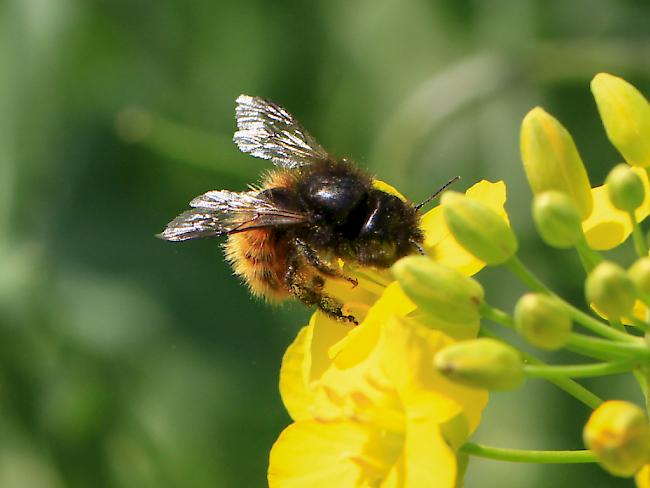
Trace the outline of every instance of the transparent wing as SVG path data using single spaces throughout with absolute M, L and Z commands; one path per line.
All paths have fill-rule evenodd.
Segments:
M 241 232 L 257 228 L 293 225 L 307 222 L 307 214 L 299 212 L 283 209 L 259 196 L 258 192 L 233 192 L 225 190 L 208 192 L 193 199 L 190 203 L 192 209 L 182 213 L 167 225 L 163 232 L 156 236 L 167 241 L 183 241 L 193 239 L 218 236 Z
M 242 152 L 261 158 L 271 160 L 275 165 L 290 169 L 312 164 L 316 161 L 327 159 L 329 155 L 293 116 L 283 108 L 263 98 L 240 95 L 237 99 L 236 115 L 238 130 L 234 135 L 234 141 Z

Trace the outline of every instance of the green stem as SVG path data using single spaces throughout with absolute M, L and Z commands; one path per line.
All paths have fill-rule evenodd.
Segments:
M 633 359 L 640 362 L 646 362 L 650 361 L 650 350 L 643 345 L 643 339 L 633 338 L 637 343 L 627 343 L 615 342 L 603 339 L 587 336 L 582 334 L 572 333 L 567 343 L 567 348 L 581 353 L 584 351 L 585 355 L 589 355 L 593 353 L 595 357 L 601 358 L 606 357 L 624 359 Z
M 603 323 L 580 310 L 564 300 L 553 292 L 532 273 L 521 261 L 517 256 L 514 256 L 504 263 L 509 270 L 530 288 L 535 291 L 548 294 L 558 299 L 559 303 L 564 307 L 574 321 L 578 322 L 586 328 L 597 334 L 610 339 L 620 341 L 634 341 L 634 338 L 623 332 L 615 330 Z
M 593 332 L 612 340 L 630 342 L 636 342 L 636 339 L 627 334 L 614 329 L 601 322 L 590 315 L 563 301 L 566 309 L 572 319 Z
M 482 316 L 494 322 L 508 327 L 514 329 L 515 325 L 514 320 L 509 314 L 495 307 L 493 307 L 488 304 L 484 302 L 480 305 L 480 312 Z
M 576 249 L 577 251 L 583 266 L 588 275 L 603 259 L 601 255 L 590 247 L 585 238 L 582 234 L 576 244 Z
M 630 359 L 641 360 L 646 359 L 650 360 L 650 350 L 646 349 L 641 340 L 637 338 L 632 338 L 637 344 L 631 344 L 623 343 L 587 336 L 583 334 L 571 333 L 567 342 L 566 348 L 574 352 L 590 357 L 606 361 L 625 359 Z M 507 313 L 484 302 L 481 306 L 480 311 L 482 316 L 494 322 L 505 326 L 514 329 L 514 319 Z
M 560 464 L 579 463 L 591 463 L 596 462 L 596 458 L 592 452 L 588 450 L 547 451 L 498 448 L 475 443 L 466 443 L 460 448 L 460 452 L 470 455 L 502 461 L 529 463 Z
M 630 212 L 628 213 L 632 227 L 632 231 L 634 246 L 636 253 L 640 257 L 648 256 L 648 246 L 638 221 L 635 216 L 634 212 Z
M 570 378 L 562 377 L 560 378 L 549 378 L 548 381 L 564 391 L 592 409 L 595 409 L 604 401 L 581 385 Z M 545 366 L 545 363 L 534 356 L 524 351 L 518 350 L 521 355 L 527 363 L 539 366 Z M 481 331 L 486 336 L 498 339 L 504 341 L 501 337 L 482 327 Z
M 611 327 L 616 330 L 627 333 L 626 332 L 625 326 L 622 324 L 620 320 L 610 318 L 609 320 Z
M 535 291 L 549 294 L 553 296 L 553 292 L 530 271 L 516 255 L 513 256 L 503 264 L 518 278 L 532 290 Z
M 624 360 L 622 361 L 601 363 L 572 365 L 552 365 L 546 366 L 528 365 L 524 366 L 524 370 L 527 376 L 548 379 L 554 379 L 560 377 L 592 377 L 619 374 L 632 371 L 638 363 L 632 360 Z

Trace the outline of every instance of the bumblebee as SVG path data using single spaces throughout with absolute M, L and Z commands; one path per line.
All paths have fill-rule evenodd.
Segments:
M 442 190 L 417 206 L 378 187 L 370 174 L 358 168 L 349 159 L 332 157 L 287 110 L 263 98 L 240 95 L 236 101 L 236 119 L 238 128 L 233 140 L 241 151 L 273 162 L 277 168 L 267 173 L 260 185 L 243 192 L 216 190 L 199 195 L 190 202 L 191 209 L 182 213 L 169 223 L 158 237 L 173 242 L 226 235 L 225 254 L 235 273 L 247 283 L 252 293 L 271 301 L 280 301 L 293 296 L 309 306 L 316 306 L 331 317 L 357 323 L 353 316 L 344 314 L 341 301 L 324 293 L 325 282 L 329 279 L 346 280 L 354 287 L 358 283 L 354 278 L 343 274 L 338 264 L 340 259 L 349 264 L 380 269 L 388 267 L 404 256 L 422 251 L 424 236 L 420 226 L 419 209 Z

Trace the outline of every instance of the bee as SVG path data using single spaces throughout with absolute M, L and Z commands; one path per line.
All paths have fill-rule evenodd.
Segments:
M 340 301 L 324 293 L 326 279 L 345 280 L 355 287 L 357 280 L 342 273 L 338 260 L 357 266 L 385 269 L 404 256 L 423 252 L 424 235 L 420 225 L 420 208 L 446 188 L 454 179 L 421 204 L 416 205 L 378 187 L 370 174 L 357 167 L 347 158 L 335 158 L 326 151 L 287 110 L 266 99 L 242 95 L 236 99 L 236 120 L 238 129 L 234 135 L 234 142 L 242 152 L 273 162 L 277 168 L 268 172 L 259 186 L 251 186 L 248 191 L 213 190 L 198 196 L 189 203 L 191 209 L 180 214 L 165 227 L 159 238 L 175 242 L 193 239 L 227 236 L 225 255 L 236 274 L 247 283 L 252 294 L 275 302 L 294 297 L 309 306 L 315 306 L 331 317 L 356 324 L 356 318 L 346 314 Z

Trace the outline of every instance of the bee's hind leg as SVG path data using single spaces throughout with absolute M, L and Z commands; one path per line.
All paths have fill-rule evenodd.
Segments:
M 325 276 L 337 279 L 343 279 L 351 283 L 355 288 L 358 284 L 358 279 L 343 275 L 340 270 L 329 264 L 320 258 L 317 252 L 301 239 L 297 238 L 294 241 L 299 254 L 313 267 Z
M 319 276 L 312 276 L 310 279 L 300 274 L 297 270 L 297 266 L 290 264 L 285 279 L 286 283 L 291 294 L 304 303 L 309 306 L 316 305 L 318 308 L 329 316 L 337 320 L 346 320 L 358 326 L 358 322 L 354 316 L 345 314 L 342 309 L 342 305 L 338 300 L 323 293 L 324 279 Z

